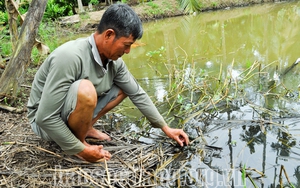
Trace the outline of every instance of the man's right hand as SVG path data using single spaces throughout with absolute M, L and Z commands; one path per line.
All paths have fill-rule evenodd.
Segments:
M 107 151 L 103 149 L 103 145 L 86 145 L 86 146 L 83 151 L 82 151 L 76 155 L 78 157 L 89 162 L 96 162 L 101 159 L 109 160 L 111 158 L 111 154 Z

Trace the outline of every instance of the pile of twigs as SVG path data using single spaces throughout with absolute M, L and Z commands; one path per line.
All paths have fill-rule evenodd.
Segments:
M 154 187 L 158 185 L 160 180 L 158 177 L 159 172 L 166 167 L 172 162 L 176 160 L 183 163 L 187 160 L 184 152 L 176 150 L 178 146 L 169 139 L 159 135 L 152 135 L 154 143 L 147 143 L 137 140 L 133 133 L 110 133 L 112 141 L 107 142 L 103 142 L 92 140 L 87 140 L 92 144 L 103 144 L 105 149 L 109 151 L 112 155 L 111 160 L 107 161 L 103 160 L 96 163 L 89 163 L 81 160 L 74 156 L 65 155 L 54 142 L 46 142 L 41 140 L 33 135 L 32 138 L 28 138 L 26 143 L 22 141 L 6 142 L 2 142 L 0 146 L 0 186 L 11 187 L 70 187 L 74 186 L 87 187 Z

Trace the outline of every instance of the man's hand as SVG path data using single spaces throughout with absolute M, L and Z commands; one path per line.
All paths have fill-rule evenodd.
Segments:
M 175 140 L 180 146 L 188 145 L 189 144 L 189 140 L 187 134 L 181 129 L 175 129 L 171 128 L 166 125 L 167 126 L 162 127 L 162 131 L 170 138 Z
M 111 158 L 111 154 L 107 151 L 103 149 L 103 145 L 86 145 L 85 149 L 76 155 L 78 157 L 84 160 L 91 162 L 96 162 L 101 159 L 109 160 Z

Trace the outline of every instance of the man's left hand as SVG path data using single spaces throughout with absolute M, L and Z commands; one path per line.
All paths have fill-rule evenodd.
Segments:
M 187 135 L 182 129 L 178 129 L 170 128 L 170 127 L 166 125 L 167 126 L 162 127 L 162 131 L 170 138 L 175 140 L 180 146 L 188 145 L 189 143 L 189 139 Z

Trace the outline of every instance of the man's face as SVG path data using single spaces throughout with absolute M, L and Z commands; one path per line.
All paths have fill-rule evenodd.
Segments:
M 108 41 L 108 45 L 107 58 L 114 60 L 116 60 L 122 56 L 123 56 L 125 52 L 127 55 L 130 51 L 131 46 L 135 41 L 131 35 L 128 37 L 121 37 L 117 39 L 116 40 L 115 35 L 113 35 Z

